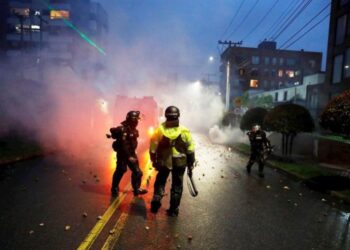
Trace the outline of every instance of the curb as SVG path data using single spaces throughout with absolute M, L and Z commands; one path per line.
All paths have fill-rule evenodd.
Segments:
M 54 153 L 54 151 L 42 151 L 44 152 L 39 152 L 28 155 L 24 155 L 16 157 L 12 159 L 0 160 L 0 166 L 8 165 L 12 165 L 20 162 L 32 159 L 46 156 Z
M 294 173 L 288 172 L 283 169 L 280 168 L 272 163 L 268 161 L 266 163 L 266 166 L 271 168 L 276 169 L 281 172 L 285 174 L 290 177 L 298 179 L 302 181 L 306 181 L 308 179 L 304 177 Z M 350 197 L 349 197 L 345 195 L 340 192 L 331 190 L 330 192 L 329 190 L 330 195 L 344 201 L 345 203 L 350 204 Z M 231 147 L 234 148 L 232 149 L 239 153 L 246 156 L 249 156 L 249 154 L 235 147 Z

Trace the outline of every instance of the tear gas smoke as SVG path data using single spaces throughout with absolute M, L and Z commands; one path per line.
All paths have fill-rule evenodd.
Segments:
M 210 139 L 213 143 L 222 144 L 245 143 L 248 143 L 248 139 L 245 133 L 238 128 L 232 127 L 230 126 L 221 128 L 217 125 L 214 125 L 209 131 L 209 137 Z

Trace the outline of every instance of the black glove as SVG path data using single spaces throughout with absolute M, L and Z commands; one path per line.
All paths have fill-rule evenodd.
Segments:
M 186 155 L 187 162 L 187 166 L 189 167 L 189 170 L 191 166 L 192 170 L 195 162 L 195 155 L 194 153 L 190 153 Z

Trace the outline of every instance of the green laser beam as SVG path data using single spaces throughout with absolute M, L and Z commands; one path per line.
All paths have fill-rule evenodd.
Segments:
M 66 19 L 62 17 L 63 22 L 69 27 L 73 30 L 79 34 L 79 36 L 89 44 L 95 48 L 96 48 L 98 52 L 104 55 L 106 55 L 106 52 L 93 41 L 85 34 L 76 27 L 73 23 Z M 53 7 L 43 0 L 42 0 L 43 4 L 47 6 L 50 11 L 55 10 Z

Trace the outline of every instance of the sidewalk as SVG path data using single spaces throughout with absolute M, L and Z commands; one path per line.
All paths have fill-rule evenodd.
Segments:
M 345 177 L 350 179 L 350 173 L 349 169 L 339 165 L 335 165 L 323 163 L 311 162 L 303 162 L 300 158 L 296 161 L 292 159 L 288 161 L 282 161 L 282 156 L 276 156 L 272 155 L 268 161 L 266 162 L 266 166 L 280 171 L 293 178 L 306 182 L 314 178 L 322 176 L 327 177 L 338 176 Z M 332 196 L 334 196 L 350 204 L 350 188 L 340 191 L 328 190 Z M 246 144 L 236 144 L 228 146 L 232 147 L 236 152 L 249 156 L 250 154 L 250 146 Z

